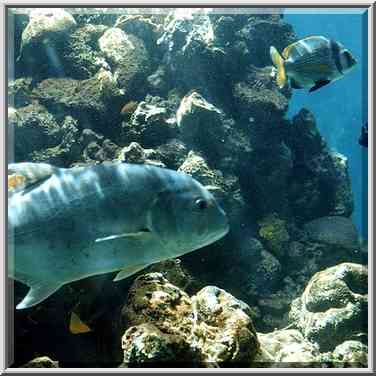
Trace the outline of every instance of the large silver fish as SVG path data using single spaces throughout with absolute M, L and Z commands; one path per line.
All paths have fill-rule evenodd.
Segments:
M 110 163 L 88 167 L 66 169 L 53 167 L 47 164 L 20 163 L 8 165 L 9 198 L 8 203 L 8 224 L 9 250 L 8 275 L 28 285 L 30 289 L 25 298 L 17 305 L 17 309 L 27 308 L 40 303 L 63 285 L 86 277 L 115 271 L 119 271 L 114 280 L 118 281 L 129 276 L 153 263 L 182 255 L 207 245 L 223 237 L 229 230 L 227 217 L 210 192 L 190 176 L 171 170 L 144 165 L 131 165 L 123 163 Z
M 280 88 L 283 88 L 289 79 L 292 89 L 309 88 L 310 93 L 332 82 L 341 78 L 353 68 L 357 63 L 351 52 L 338 42 L 321 36 L 311 36 L 298 41 L 286 47 L 283 51 L 281 57 L 275 47 L 270 46 L 270 55 L 277 72 L 276 82 Z

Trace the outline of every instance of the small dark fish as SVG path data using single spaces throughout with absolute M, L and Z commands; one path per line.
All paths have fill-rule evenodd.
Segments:
M 277 72 L 276 82 L 280 88 L 283 88 L 289 79 L 291 87 L 295 89 L 308 88 L 310 93 L 330 83 L 343 77 L 358 63 L 349 50 L 345 49 L 340 43 L 321 36 L 311 36 L 298 41 L 286 47 L 283 51 L 281 56 L 275 47 L 270 46 L 270 55 Z
M 368 122 L 367 122 L 362 126 L 361 130 L 361 134 L 359 138 L 358 142 L 361 146 L 369 148 L 368 147 Z

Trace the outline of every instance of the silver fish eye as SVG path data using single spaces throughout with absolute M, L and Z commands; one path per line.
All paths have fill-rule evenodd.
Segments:
M 201 198 L 198 198 L 197 200 L 196 198 L 195 205 L 199 210 L 203 210 L 207 208 L 208 207 L 208 203 L 205 199 Z

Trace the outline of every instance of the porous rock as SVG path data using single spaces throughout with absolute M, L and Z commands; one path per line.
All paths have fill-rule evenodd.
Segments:
M 26 106 L 32 103 L 31 93 L 32 89 L 32 77 L 26 77 L 24 78 L 20 78 L 9 82 L 8 87 L 8 103 L 14 107 L 17 108 Z
M 71 14 L 62 9 L 56 8 L 39 8 L 31 11 L 29 23 L 23 31 L 22 36 L 21 49 L 19 58 L 22 62 L 24 69 L 31 74 L 53 75 L 66 76 L 62 67 L 63 50 L 70 33 L 76 26 L 76 22 Z
M 290 320 L 302 333 L 305 338 L 311 342 L 318 344 L 321 352 L 334 350 L 336 346 L 347 340 L 356 340 L 362 337 L 365 338 L 367 331 L 367 268 L 359 264 L 343 263 L 317 273 L 311 279 L 301 297 L 294 300 L 289 314 Z
M 189 147 L 197 150 L 201 150 L 212 159 L 218 158 L 225 141 L 225 131 L 223 125 L 223 115 L 222 111 L 209 102 L 197 92 L 194 91 L 183 98 L 176 115 L 177 123 L 180 129 L 184 141 Z
M 223 50 L 215 46 L 214 40 L 215 40 L 212 23 L 207 13 L 207 10 L 201 10 L 193 9 L 188 11 L 185 8 L 183 12 L 179 9 L 175 9 L 166 17 L 161 37 L 156 41 L 164 52 L 163 60 L 170 72 L 174 75 L 177 86 L 187 89 L 191 89 L 195 88 L 205 95 L 212 95 L 218 97 L 225 97 L 227 76 L 224 68 L 225 55 Z
M 45 107 L 36 103 L 27 106 L 12 110 L 8 119 L 8 132 L 10 139 L 14 140 L 14 148 L 12 157 L 16 162 L 23 161 L 47 162 L 63 166 L 67 166 L 70 162 L 79 156 L 80 150 L 77 139 L 78 137 L 77 121 L 70 116 L 66 116 L 60 123 L 53 115 L 47 111 Z
M 41 356 L 36 358 L 35 358 L 22 366 L 22 368 L 59 368 L 59 364 L 58 361 L 53 360 L 47 356 Z
M 232 254 L 233 263 L 228 267 L 228 271 L 224 277 L 229 278 L 229 283 L 237 287 L 240 295 L 248 302 L 256 303 L 257 299 L 261 297 L 268 297 L 278 289 L 282 276 L 282 270 L 281 265 L 277 258 L 267 251 L 257 239 L 249 236 L 243 238 L 241 242 L 237 245 L 236 249 Z M 235 274 L 237 277 L 235 281 L 233 277 Z
M 293 162 L 292 180 L 287 188 L 291 207 L 295 216 L 298 220 L 305 221 L 320 217 L 331 215 L 339 215 L 349 217 L 353 210 L 353 200 L 346 158 L 339 153 L 331 152 L 317 129 L 315 119 L 311 112 L 303 108 L 298 114 L 293 117 L 293 121 L 287 127 L 289 133 L 286 141 L 292 152 Z
M 137 94 L 144 93 L 145 81 L 150 69 L 150 58 L 148 53 L 142 40 L 131 34 L 128 34 L 119 28 L 110 28 L 101 36 L 98 42 L 100 50 L 107 58 L 114 70 L 114 77 L 120 88 L 124 91 L 125 95 L 129 99 Z
M 349 340 L 337 346 L 334 350 L 332 354 L 336 366 L 345 367 L 353 367 L 366 368 L 368 365 L 368 346 L 359 341 Z
M 69 73 L 69 77 L 77 79 L 87 79 L 94 76 L 102 68 L 106 70 L 110 70 L 109 65 L 105 59 L 104 54 L 99 49 L 98 40 L 108 28 L 108 26 L 87 24 L 78 28 L 71 34 L 64 51 L 64 60 L 65 66 Z
M 160 34 L 161 25 L 155 22 L 151 16 L 152 15 L 131 14 L 133 15 L 121 15 L 116 21 L 114 27 L 123 30 L 125 33 L 134 35 L 143 41 L 149 53 L 153 55 L 157 53 L 157 48 L 156 42 Z
M 116 131 L 119 133 L 120 117 L 120 109 L 119 98 L 122 98 L 122 94 L 117 87 L 110 72 L 101 69 L 94 77 L 85 80 L 63 79 L 46 79 L 39 83 L 32 93 L 33 97 L 37 99 L 48 108 L 51 112 L 59 114 L 63 113 L 68 114 L 78 119 L 81 128 L 87 128 L 97 130 L 106 133 L 110 135 Z
M 169 281 L 174 285 L 178 287 L 184 291 L 189 294 L 195 293 L 203 287 L 203 283 L 196 278 L 192 276 L 189 270 L 183 264 L 180 259 L 169 259 L 157 263 L 150 266 L 146 268 L 145 272 L 150 273 L 160 273 Z
M 152 148 L 162 144 L 177 136 L 177 127 L 174 112 L 170 102 L 159 97 L 155 97 L 148 95 L 144 100 L 140 102 L 128 121 L 122 121 L 122 139 L 128 143 L 132 141 L 140 143 L 143 147 Z
M 149 164 L 160 167 L 166 167 L 162 162 L 158 160 L 158 156 L 155 150 L 151 149 L 143 149 L 137 142 L 133 142 L 127 146 L 123 148 L 119 151 L 117 159 L 124 162 L 130 163 L 145 164 Z
M 124 357 L 123 362 L 120 366 L 121 368 L 144 367 L 197 367 L 202 360 L 199 353 L 193 348 L 181 337 L 163 332 L 151 324 L 146 323 L 134 326 L 127 330 L 122 338 L 122 348 L 124 352 Z
M 354 208 L 354 202 L 353 193 L 351 187 L 351 181 L 348 168 L 348 159 L 343 155 L 337 152 L 331 152 L 330 154 L 332 158 L 337 177 L 336 187 L 334 195 L 333 206 L 332 211 L 328 214 L 335 216 L 343 216 L 350 217 L 353 212 Z
M 288 99 L 278 90 L 274 87 L 270 88 L 266 86 L 257 87 L 253 82 L 251 83 L 247 83 L 246 81 L 236 83 L 233 88 L 233 92 L 237 115 L 244 121 L 251 121 L 251 123 L 275 123 L 280 121 L 286 112 L 288 107 Z
M 169 85 L 168 73 L 163 65 L 160 65 L 152 74 L 147 77 L 147 81 L 149 85 L 149 89 L 152 95 L 153 94 L 158 94 L 160 95 L 166 93 L 167 89 L 168 89 Z
M 260 367 L 307 367 L 315 365 L 318 361 L 319 352 L 317 346 L 307 341 L 299 331 L 295 329 L 283 329 L 281 330 L 277 330 L 270 333 L 258 333 L 258 337 L 260 341 L 260 352 L 257 356 L 251 366 Z
M 258 350 L 258 343 L 256 333 L 249 315 L 251 312 L 248 306 L 223 290 L 213 286 L 208 286 L 199 291 L 196 295 L 190 298 L 186 293 L 170 283 L 159 273 L 151 273 L 141 276 L 135 281 L 129 293 L 128 302 L 124 307 L 122 311 L 124 319 L 128 327 L 123 337 L 124 363 L 129 364 L 131 349 L 137 345 L 138 337 L 132 337 L 132 333 L 139 332 L 143 333 L 141 338 L 143 343 L 153 343 L 149 348 L 151 352 L 146 348 L 139 358 L 133 358 L 132 362 L 138 364 L 145 361 L 151 362 L 168 360 L 179 363 L 179 355 L 184 348 L 186 355 L 183 360 L 189 363 L 197 361 L 205 367 L 228 364 L 249 364 Z M 161 340 L 158 344 L 157 337 L 161 332 Z M 167 352 L 168 356 L 159 356 Z M 171 343 L 179 344 L 174 347 Z
M 258 135 L 251 139 L 253 150 L 241 164 L 242 168 L 239 172 L 239 180 L 243 191 L 248 203 L 252 208 L 255 217 L 262 219 L 274 213 L 281 218 L 285 218 L 289 216 L 290 210 L 290 204 L 288 194 L 287 194 L 293 166 L 291 149 L 285 144 L 278 129 L 276 134 L 271 130 L 268 142 L 257 143 Z M 260 128 L 265 124 L 261 124 L 256 127 Z
M 176 170 L 182 165 L 185 160 L 187 156 L 189 151 L 184 143 L 178 139 L 174 138 L 167 142 L 158 146 L 156 150 L 158 154 L 159 158 L 168 168 Z
M 262 67 L 271 64 L 270 54 L 269 53 L 270 46 L 274 46 L 278 51 L 282 51 L 286 46 L 297 40 L 297 36 L 295 34 L 291 25 L 283 21 L 280 15 L 274 14 L 259 15 L 255 14 L 250 16 L 242 29 L 237 32 L 237 35 L 240 40 L 244 41 L 249 52 L 249 58 L 252 64 L 258 67 Z

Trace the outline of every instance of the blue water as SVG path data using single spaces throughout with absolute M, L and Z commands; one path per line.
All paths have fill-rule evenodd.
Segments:
M 367 239 L 367 199 L 368 195 L 367 188 L 368 184 L 367 173 L 367 150 L 357 143 L 360 132 L 361 124 L 367 120 L 368 113 L 367 80 L 368 65 L 367 46 L 367 12 L 360 10 L 353 13 L 346 12 L 330 13 L 321 13 L 316 10 L 302 14 L 287 9 L 284 20 L 292 25 L 299 38 L 311 35 L 322 35 L 338 41 L 351 51 L 358 61 L 357 67 L 344 78 L 318 90 L 312 93 L 296 90 L 290 103 L 289 116 L 296 114 L 300 108 L 305 107 L 312 111 L 316 118 L 318 128 L 332 150 L 336 150 L 348 158 L 349 168 L 354 196 L 355 208 L 353 215 L 353 220 L 363 238 Z

